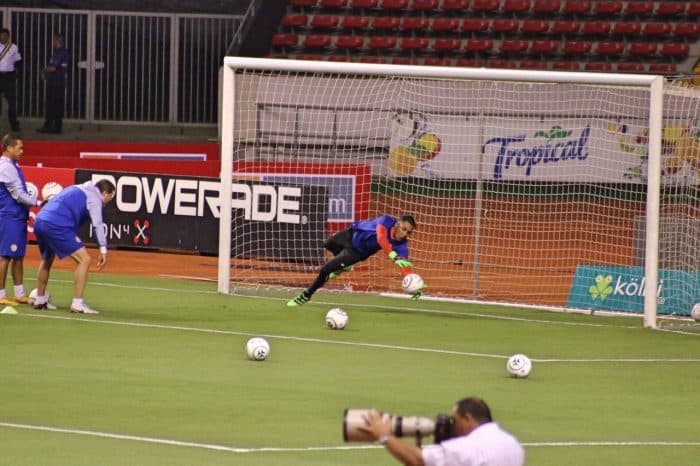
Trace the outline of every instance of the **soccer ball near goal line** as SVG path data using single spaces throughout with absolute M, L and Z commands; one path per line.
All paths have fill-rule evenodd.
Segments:
M 526 378 L 530 373 L 532 368 L 532 364 L 530 359 L 523 354 L 515 354 L 508 358 L 507 362 L 506 367 L 508 374 L 515 378 Z
M 249 359 L 256 361 L 263 361 L 269 356 L 270 352 L 270 346 L 268 342 L 264 338 L 260 337 L 253 337 L 247 341 L 246 347 L 246 351 Z
M 349 318 L 346 312 L 339 308 L 333 308 L 328 311 L 325 318 L 326 325 L 331 329 L 336 330 L 341 330 L 345 328 L 348 322 Z
M 402 285 L 404 292 L 411 294 L 415 293 L 423 289 L 425 285 L 423 279 L 417 273 L 412 273 L 407 275 L 403 278 Z
M 691 316 L 696 322 L 700 322 L 700 303 L 697 303 L 692 307 L 691 312 Z

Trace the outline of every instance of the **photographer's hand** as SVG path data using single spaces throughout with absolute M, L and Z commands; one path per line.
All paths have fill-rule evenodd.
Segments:
M 393 435 L 391 417 L 385 414 L 381 414 L 375 410 L 370 410 L 365 418 L 366 427 L 360 427 L 359 430 L 367 433 L 382 444 L 394 457 L 406 465 L 424 466 L 422 457 L 421 450 L 418 446 L 402 441 Z

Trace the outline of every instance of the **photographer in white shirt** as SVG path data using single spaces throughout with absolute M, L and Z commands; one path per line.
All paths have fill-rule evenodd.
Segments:
M 393 456 L 407 466 L 521 466 L 525 464 L 525 453 L 523 448 L 515 437 L 502 429 L 493 421 L 489 407 L 481 398 L 469 397 L 457 402 L 452 413 L 452 432 L 454 437 L 441 443 L 420 448 L 392 435 L 392 425 L 390 420 L 376 411 L 371 411 L 366 417 L 366 427 L 360 428 L 385 446 Z

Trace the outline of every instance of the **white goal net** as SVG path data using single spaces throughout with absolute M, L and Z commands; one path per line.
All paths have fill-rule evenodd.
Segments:
M 228 293 L 232 284 L 305 288 L 328 257 L 322 248 L 325 238 L 355 221 L 383 215 L 413 214 L 418 224 L 409 244 L 410 258 L 428 285 L 428 295 L 522 304 L 672 314 L 687 314 L 700 296 L 698 273 L 700 262 L 700 212 L 697 207 L 700 178 L 700 93 L 693 88 L 674 85 L 652 76 L 467 69 L 226 58 L 222 106 L 222 186 L 232 185 L 230 217 L 226 197 L 222 196 L 219 290 Z M 354 291 L 400 291 L 401 274 L 381 252 L 326 287 Z

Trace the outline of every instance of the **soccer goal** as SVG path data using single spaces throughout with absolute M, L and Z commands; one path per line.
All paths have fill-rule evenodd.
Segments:
M 645 313 L 645 326 L 655 327 L 657 314 L 687 315 L 700 296 L 700 212 L 698 201 L 700 162 L 700 96 L 697 90 L 667 82 L 660 76 L 339 63 L 226 57 L 224 61 L 222 101 L 222 184 L 218 290 L 228 294 L 233 286 L 305 288 L 325 259 L 322 241 L 353 221 L 382 215 L 413 214 L 418 225 L 409 246 L 416 270 L 425 278 L 430 296 L 538 306 Z M 401 274 L 383 255 L 379 254 L 328 284 L 328 288 L 349 291 L 400 292 Z

